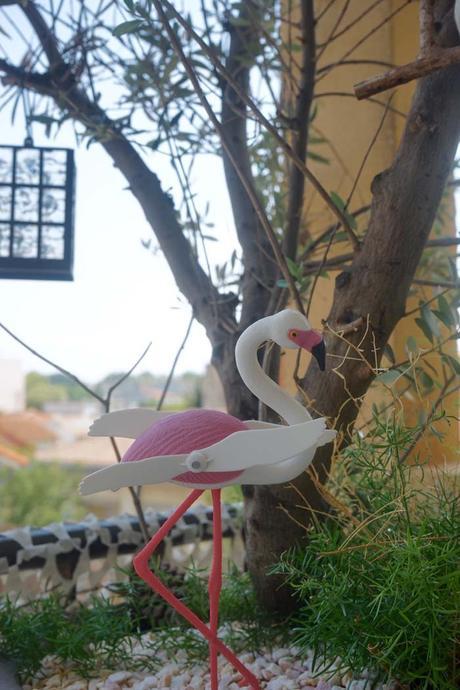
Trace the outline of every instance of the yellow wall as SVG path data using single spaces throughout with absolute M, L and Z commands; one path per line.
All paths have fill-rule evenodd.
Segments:
M 316 84 L 318 113 L 313 123 L 313 134 L 322 136 L 330 143 L 313 145 L 312 150 L 330 159 L 330 166 L 309 160 L 309 165 L 328 191 L 337 191 L 343 199 L 347 198 L 370 143 L 381 123 L 384 106 L 367 101 L 358 102 L 354 97 L 321 96 L 320 94 L 344 93 L 353 94 L 353 84 L 385 70 L 381 65 L 358 64 L 335 68 Z M 388 22 L 350 54 L 348 60 L 374 60 L 397 65 L 410 61 L 415 57 L 418 47 L 418 3 L 412 3 Z M 370 203 L 370 185 L 373 177 L 391 164 L 404 126 L 404 118 L 392 111 L 388 111 L 382 129 L 366 163 L 349 208 L 353 210 Z M 400 0 L 385 0 L 342 36 L 331 42 L 319 60 L 318 69 L 338 61 L 369 32 L 401 5 Z M 453 459 L 458 445 L 458 425 L 441 422 L 439 428 L 446 436 L 442 445 L 431 434 L 427 434 L 418 446 L 429 449 L 435 463 Z M 305 206 L 304 226 L 314 237 L 335 220 L 315 193 L 308 187 Z M 316 327 L 321 327 L 321 320 L 327 317 L 332 301 L 335 272 L 329 272 L 329 279 L 319 279 L 309 320 Z M 412 333 L 421 347 L 431 347 L 410 317 L 400 322 L 391 340 L 398 361 L 406 359 L 405 342 Z M 317 44 L 327 42 L 345 1 L 338 0 L 317 24 Z M 408 113 L 414 86 L 410 84 L 395 90 L 391 105 L 397 112 Z M 432 400 L 404 399 L 405 418 L 409 424 L 416 423 L 422 405 L 427 413 L 431 408 Z M 293 356 L 287 352 L 282 359 L 281 383 L 294 391 L 292 378 Z M 365 3 L 357 0 L 352 0 L 341 24 L 344 28 L 362 13 Z M 359 423 L 370 416 L 371 402 L 384 400 L 380 385 L 378 397 L 373 390 L 367 395 Z M 456 396 L 452 395 L 445 407 L 449 414 L 455 415 Z M 316 16 L 328 4 L 330 0 L 315 0 Z M 350 244 L 343 243 L 334 248 L 336 255 L 350 251 Z M 359 231 L 365 231 L 368 215 L 359 218 Z M 444 229 L 444 233 L 454 232 L 453 207 L 451 203 L 452 226 Z M 386 104 L 389 94 L 385 93 L 374 99 Z M 432 357 L 429 364 L 439 367 L 439 358 Z M 455 355 L 455 343 L 451 344 L 451 354 Z M 425 290 L 424 294 L 427 299 L 433 294 Z M 417 304 L 409 301 L 408 309 Z

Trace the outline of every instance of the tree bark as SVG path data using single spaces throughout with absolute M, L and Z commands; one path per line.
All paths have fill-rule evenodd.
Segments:
M 364 327 L 346 338 L 355 345 L 362 341 L 363 355 L 372 365 L 381 358 L 382 351 L 398 321 L 404 313 L 408 292 L 430 232 L 441 197 L 451 171 L 460 135 L 460 66 L 454 66 L 431 76 L 419 82 L 399 149 L 392 166 L 375 178 L 372 187 L 373 196 L 370 223 L 361 251 L 357 253 L 350 266 L 337 277 L 333 305 L 327 321 L 335 332 L 342 325 L 363 317 Z M 311 514 L 298 507 L 301 502 L 298 492 L 305 497 L 313 510 L 323 510 L 328 507 L 308 475 L 304 472 L 294 483 L 297 491 L 287 487 L 254 487 L 250 495 L 246 495 L 246 522 L 248 565 L 263 604 L 268 608 L 285 611 L 293 605 L 288 593 L 274 588 L 280 583 L 266 575 L 268 569 L 286 549 L 305 540 L 305 530 L 295 522 L 307 526 Z M 326 345 L 329 356 L 326 374 L 319 372 L 314 362 L 309 368 L 303 383 L 308 399 L 314 401 L 315 409 L 335 421 L 346 443 L 364 396 L 374 377 L 373 369 L 361 360 L 347 358 L 347 344 L 326 330 Z M 321 482 L 325 481 L 330 467 L 331 446 L 318 450 L 313 464 Z M 332 368 L 340 366 L 340 377 Z

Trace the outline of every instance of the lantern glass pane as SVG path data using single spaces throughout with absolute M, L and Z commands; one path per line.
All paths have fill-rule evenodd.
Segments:
M 18 149 L 16 157 L 16 173 L 15 180 L 16 184 L 30 184 L 39 185 L 39 150 L 33 149 Z
M 38 226 L 33 224 L 25 224 L 23 225 L 15 225 L 13 237 L 13 256 L 16 258 L 36 258 L 38 255 Z
M 0 187 L 0 220 L 8 220 L 11 215 L 11 208 L 12 192 L 11 187 Z
M 42 229 L 41 244 L 41 257 L 45 259 L 54 260 L 64 260 L 64 226 L 53 226 L 43 225 Z
M 67 155 L 66 151 L 52 150 L 54 151 L 45 151 L 43 154 L 43 172 L 42 185 L 50 185 L 65 186 L 66 176 Z
M 16 187 L 15 197 L 14 220 L 19 221 L 31 221 L 38 222 L 38 205 L 39 193 L 37 188 L 29 187 Z
M 65 189 L 44 188 L 42 195 L 42 205 L 41 214 L 43 222 L 47 222 L 64 223 L 65 219 Z
M 0 224 L 0 257 L 8 257 L 10 253 L 10 226 L 6 224 Z
M 12 164 L 13 152 L 11 148 L 0 148 L 0 182 L 11 183 L 12 179 Z

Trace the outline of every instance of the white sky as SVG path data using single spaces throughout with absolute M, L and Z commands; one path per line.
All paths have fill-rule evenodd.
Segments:
M 191 313 L 186 301 L 180 294 L 161 252 L 152 255 L 140 242 L 153 236 L 138 204 L 126 187 L 126 183 L 102 149 L 96 144 L 87 149 L 83 146 L 76 150 L 77 175 L 74 282 L 0 280 L 0 320 L 20 337 L 39 351 L 87 381 L 95 381 L 111 371 L 123 371 L 130 367 L 149 341 L 153 340 L 152 349 L 137 371 L 149 370 L 155 374 L 168 371 L 185 332 Z M 221 162 L 215 158 L 206 157 L 196 169 L 199 176 L 197 188 L 204 201 L 210 200 L 216 228 L 212 232 L 219 237 L 219 242 L 210 242 L 211 265 L 227 260 L 236 245 L 232 217 L 225 191 Z M 176 371 L 203 371 L 210 358 L 210 347 L 203 328 L 196 323 Z M 25 370 L 52 371 L 48 366 L 26 351 L 0 329 L 0 358 L 21 359 Z M 12 128 L 8 112 L 0 113 L 0 143 L 22 144 L 25 135 L 23 120 L 20 115 Z M 172 180 L 169 161 L 156 154 L 152 167 L 162 178 Z M 56 145 L 75 146 L 74 138 L 70 125 L 55 141 Z M 34 144 L 51 144 L 43 135 L 44 127 L 37 123 L 34 127 Z

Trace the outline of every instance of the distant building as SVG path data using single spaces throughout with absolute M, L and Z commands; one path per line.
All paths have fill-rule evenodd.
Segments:
M 25 376 L 22 370 L 21 363 L 17 360 L 0 358 L 0 412 L 11 413 L 21 412 L 25 409 L 26 395 L 26 383 Z

